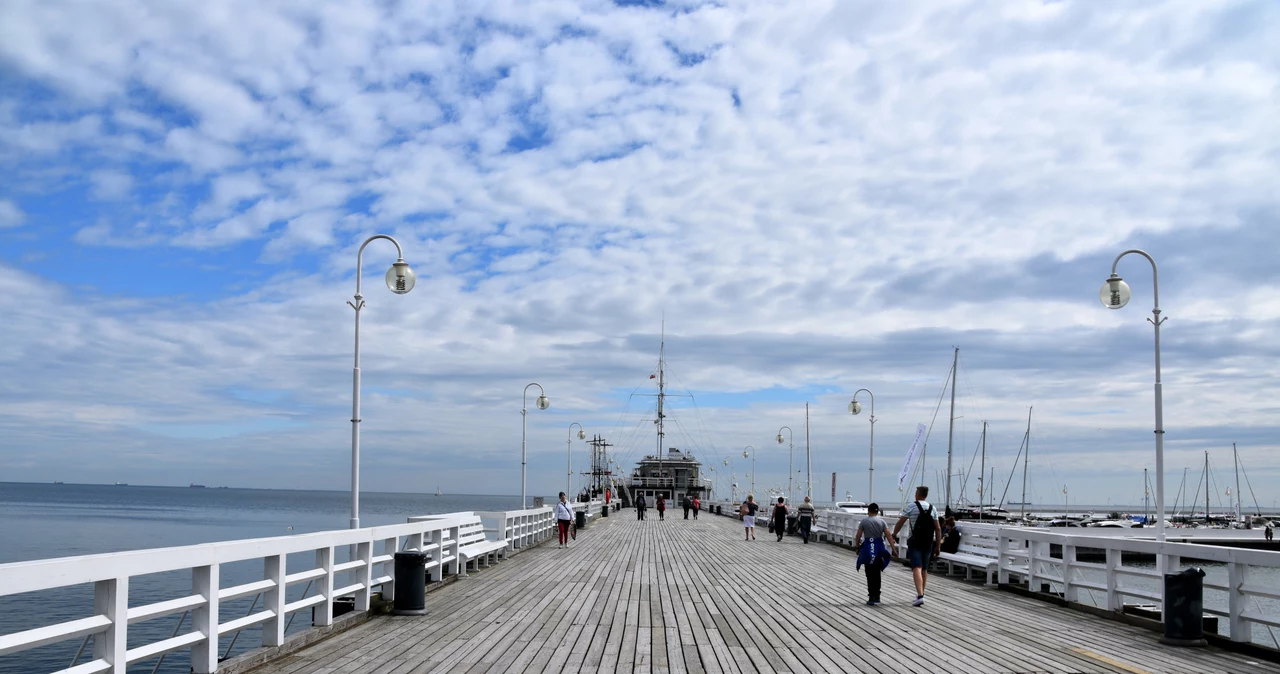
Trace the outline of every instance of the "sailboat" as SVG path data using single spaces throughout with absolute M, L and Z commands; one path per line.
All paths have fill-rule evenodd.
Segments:
M 441 488 L 438 485 L 437 488 L 435 492 L 435 496 L 442 496 Z

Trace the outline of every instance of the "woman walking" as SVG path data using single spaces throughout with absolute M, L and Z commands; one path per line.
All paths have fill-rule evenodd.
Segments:
M 786 530 L 788 510 L 784 498 L 780 496 L 777 500 L 777 503 L 772 510 L 773 528 L 777 535 L 778 542 L 782 542 Z
M 569 532 L 574 516 L 574 512 L 567 500 L 565 492 L 559 492 L 559 500 L 554 509 L 554 514 L 559 531 L 559 548 L 566 548 L 569 538 Z
M 754 496 L 750 493 L 745 501 L 741 504 L 740 513 L 744 526 L 744 540 L 755 540 L 754 527 L 755 529 L 755 516 L 760 506 L 754 500 Z
M 664 515 L 666 507 L 666 501 L 663 495 L 659 494 L 657 498 L 656 504 L 656 508 L 659 515 L 660 521 L 664 520 Z

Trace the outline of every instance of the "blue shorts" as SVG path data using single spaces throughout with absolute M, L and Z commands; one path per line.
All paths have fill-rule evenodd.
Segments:
M 931 558 L 931 550 L 928 549 L 922 550 L 908 548 L 908 560 L 911 568 L 928 568 Z

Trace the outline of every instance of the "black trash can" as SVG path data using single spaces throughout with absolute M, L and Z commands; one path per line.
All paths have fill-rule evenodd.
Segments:
M 586 513 L 583 511 L 577 511 L 575 514 L 576 518 L 575 522 L 576 528 L 580 530 L 585 528 L 587 520 L 586 517 Z
M 612 506 L 609 504 L 607 504 L 602 507 L 601 512 L 601 517 L 609 517 L 609 511 Z
M 1203 580 L 1205 573 L 1202 568 L 1191 567 L 1176 573 L 1164 574 L 1164 636 L 1159 640 L 1164 644 L 1182 646 L 1205 646 L 1207 642 L 1203 637 Z
M 393 615 L 411 615 L 415 616 L 428 615 L 425 606 L 425 566 L 428 554 L 418 551 L 395 552 L 394 559 L 394 586 Z

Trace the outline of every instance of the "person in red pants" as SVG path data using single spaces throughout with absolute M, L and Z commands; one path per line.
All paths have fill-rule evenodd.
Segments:
M 559 531 L 559 547 L 564 549 L 568 545 L 570 528 L 573 524 L 574 512 L 571 506 L 567 501 L 566 492 L 559 492 L 559 500 L 555 507 L 554 512 L 555 517 Z

